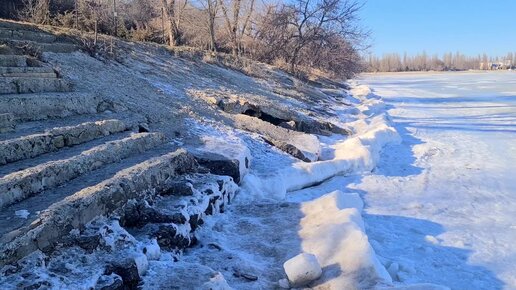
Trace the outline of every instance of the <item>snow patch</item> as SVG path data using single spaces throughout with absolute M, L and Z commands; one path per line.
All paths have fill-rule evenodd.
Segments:
M 23 209 L 24 210 L 19 210 L 15 211 L 15 215 L 20 218 L 25 219 L 27 219 L 30 214 L 31 213 L 27 210 Z
M 324 289 L 345 289 L 366 288 L 382 283 L 387 286 L 393 283 L 389 274 L 377 259 L 365 233 L 363 221 L 359 209 L 355 208 L 341 208 L 347 196 L 338 190 L 311 201 L 303 203 L 301 209 L 305 216 L 300 223 L 301 228 L 299 232 L 302 242 L 302 250 L 316 255 L 323 268 L 322 276 L 317 282 L 317 288 Z
M 331 146 L 333 153 L 333 159 L 320 161 L 311 163 L 298 162 L 289 167 L 273 170 L 264 174 L 251 173 L 246 176 L 242 183 L 242 187 L 246 193 L 241 195 L 250 198 L 255 198 L 284 199 L 287 192 L 300 189 L 323 181 L 336 175 L 356 173 L 369 172 L 374 169 L 379 159 L 381 149 L 387 144 L 400 142 L 400 138 L 395 129 L 387 125 L 388 119 L 384 116 L 377 116 L 368 124 L 363 124 L 368 128 L 363 128 L 359 134 Z M 271 163 L 271 168 L 275 165 Z

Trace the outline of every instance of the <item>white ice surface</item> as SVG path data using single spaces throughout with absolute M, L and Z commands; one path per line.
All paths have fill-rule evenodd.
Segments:
M 463 73 L 409 74 L 366 76 L 360 81 L 367 84 L 385 100 L 395 126 L 402 137 L 401 145 L 390 145 L 385 148 L 377 169 L 372 174 L 362 177 L 352 177 L 340 179 L 340 189 L 358 192 L 364 196 L 366 204 L 365 220 L 369 237 L 378 255 L 387 266 L 396 263 L 400 266 L 395 281 L 400 284 L 423 283 L 433 283 L 446 285 L 453 289 L 516 289 L 516 72 L 501 72 L 479 73 Z M 427 288 L 405 288 L 410 289 L 431 289 Z

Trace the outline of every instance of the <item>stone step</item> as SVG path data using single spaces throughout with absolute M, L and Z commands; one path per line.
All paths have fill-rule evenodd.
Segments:
M 81 48 L 74 43 L 64 42 L 43 43 L 27 40 L 0 39 L 0 41 L 8 45 L 15 51 L 19 53 L 29 52 L 38 53 L 48 52 L 55 53 L 71 53 L 79 50 Z
M 121 121 L 127 126 L 128 130 L 138 131 L 140 123 L 141 124 L 147 123 L 147 119 L 143 116 L 132 112 L 123 111 L 119 112 L 114 112 L 107 110 L 109 111 L 92 114 L 88 114 L 68 116 L 65 118 L 52 118 L 43 120 L 33 121 L 18 122 L 14 131 L 4 133 L 0 135 L 0 142 L 32 135 L 42 134 L 53 128 L 75 126 L 84 123 L 90 123 L 114 119 Z
M 43 43 L 51 43 L 57 40 L 56 36 L 51 34 L 39 31 L 33 31 L 21 29 L 17 29 L 0 27 L 0 39 L 19 40 L 28 40 Z
M 20 55 L 10 55 L 6 54 L 8 55 L 0 55 L 0 67 L 27 67 L 29 58 L 28 56 Z
M 0 77 L 27 77 L 50 78 L 55 78 L 58 76 L 53 69 L 49 67 L 0 67 Z
M 7 233 L 18 229 L 31 223 L 39 217 L 39 213 L 43 211 L 53 204 L 87 187 L 93 186 L 102 182 L 112 177 L 121 171 L 145 161 L 177 150 L 177 146 L 173 144 L 165 144 L 136 155 L 131 156 L 118 162 L 107 164 L 97 170 L 86 173 L 58 187 L 42 191 L 41 193 L 34 195 L 0 210 L 0 237 Z M 93 141 L 70 148 L 68 148 L 46 155 L 55 155 L 47 161 L 54 160 L 59 160 L 59 154 L 61 154 L 66 158 L 74 156 L 74 153 L 85 151 L 104 143 L 97 141 L 116 140 L 115 137 L 127 136 L 131 135 L 124 132 Z M 15 213 L 21 210 L 26 210 L 30 213 L 28 217 L 23 219 L 16 216 Z M 94 146 L 89 146 L 89 143 L 94 143 Z M 36 160 L 42 156 L 35 158 Z M 42 164 L 36 162 L 34 164 Z
M 2 77 L 0 80 L 0 94 L 19 94 L 34 93 L 57 92 L 69 92 L 73 89 L 69 82 L 62 79 L 54 78 L 42 78 L 20 77 Z
M 96 259 L 90 263 L 75 259 L 68 264 L 81 272 L 91 273 L 90 268 L 104 269 L 104 274 L 109 275 L 113 272 L 121 276 L 124 285 L 128 286 L 132 282 L 141 282 L 143 272 L 131 277 L 124 275 L 124 267 L 112 267 L 114 262 L 119 265 L 121 261 L 136 254 L 142 258 L 141 263 L 160 259 L 161 253 L 174 252 L 197 244 L 196 231 L 210 215 L 214 215 L 224 211 L 224 207 L 230 204 L 230 200 L 234 197 L 237 187 L 230 177 L 207 174 L 188 174 L 179 176 L 170 176 L 166 179 L 159 178 L 157 182 L 158 194 L 141 194 L 121 204 L 117 209 L 113 210 L 104 216 L 93 218 L 84 228 L 80 227 L 70 233 L 63 231 L 64 235 L 58 238 L 58 251 L 52 251 L 52 246 L 45 248 L 47 257 L 52 257 L 49 263 L 54 263 L 63 256 L 67 256 L 70 252 L 81 248 L 89 255 L 102 255 L 102 259 Z M 37 280 L 27 278 L 27 272 L 34 266 L 31 262 L 25 263 L 26 260 L 9 273 L 11 284 L 28 286 L 35 281 L 27 281 L 28 285 L 17 280 Z M 18 231 L 12 232 L 4 236 L 0 241 L 8 243 L 15 239 L 22 240 L 23 233 L 34 233 L 27 227 Z M 96 285 L 94 289 L 101 289 L 104 279 L 93 278 L 89 284 Z M 59 275 L 69 281 L 82 278 L 75 276 L 69 276 L 66 272 Z M 186 182 L 190 191 L 178 190 L 178 183 L 183 184 Z M 145 282 L 145 288 L 160 289 L 159 285 Z M 53 276 L 53 267 L 47 267 L 45 276 Z M 109 250 L 105 250 L 107 240 L 118 241 L 110 244 Z M 46 285 L 52 289 L 57 285 Z M 47 216 L 44 212 L 41 217 Z M 0 217 L 5 216 L 0 212 Z M 4 282 L 0 277 L 0 283 Z M 46 219 L 41 222 L 46 223 Z
M 128 128 L 122 121 L 116 120 L 105 120 L 94 122 L 87 122 L 73 126 L 59 127 L 48 130 L 44 133 L 34 134 L 0 142 L 0 165 L 2 165 L 25 159 L 32 158 L 46 153 L 56 151 L 64 147 L 69 147 L 83 143 L 105 136 L 127 130 Z
M 106 143 L 83 152 L 81 154 L 68 158 L 55 161 L 51 161 L 40 165 L 16 172 L 12 173 L 0 178 L 0 208 L 9 205 L 45 190 L 61 185 L 81 175 L 98 169 L 102 167 L 106 164 L 117 162 L 132 155 L 140 153 L 164 144 L 166 140 L 163 134 L 159 133 L 136 133 L 127 138 Z
M 121 171 L 112 177 L 98 184 L 83 189 L 51 205 L 45 210 L 39 214 L 38 218 L 28 225 L 18 230 L 3 235 L 0 241 L 0 266 L 17 260 L 37 250 L 49 251 L 56 247 L 63 237 L 69 235 L 72 229 L 84 229 L 88 223 L 98 216 L 109 215 L 121 208 L 131 199 L 142 199 L 150 193 L 155 192 L 155 188 L 159 187 L 176 176 L 187 173 L 193 173 L 198 169 L 194 158 L 184 150 L 178 150 L 173 152 L 148 160 Z
M 0 113 L 10 113 L 14 115 L 15 120 L 20 121 L 31 121 L 42 120 L 50 118 L 61 118 L 74 115 L 89 114 L 97 113 L 97 109 L 102 102 L 100 98 L 90 93 L 84 93 L 70 92 L 68 93 L 46 93 L 22 94 L 0 95 Z
M 0 113 L 0 134 L 3 133 L 11 132 L 15 130 L 16 123 L 14 119 L 14 115 L 10 113 Z
M 21 160 L 6 164 L 0 166 L 0 178 L 13 173 L 25 170 L 29 168 L 36 167 L 42 164 L 59 161 L 65 159 L 69 159 L 81 154 L 81 153 L 92 149 L 107 143 L 127 138 L 131 136 L 134 132 L 128 131 L 117 133 L 95 139 L 85 143 L 70 147 L 63 147 L 57 151 L 50 152 L 31 158 Z

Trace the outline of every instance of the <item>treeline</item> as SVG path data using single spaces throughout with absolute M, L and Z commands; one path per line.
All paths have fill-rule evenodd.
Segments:
M 362 5 L 356 0 L 283 0 L 270 4 L 255 0 L 5 0 L 10 2 L 23 1 L 15 16 L 21 19 L 35 23 L 75 28 L 85 31 L 114 35 L 131 40 L 165 43 L 171 46 L 190 46 L 212 51 L 225 52 L 280 66 L 292 72 L 315 70 L 327 72 L 335 76 L 349 78 L 363 69 L 359 51 L 368 35 L 359 27 L 357 15 Z
M 364 60 L 368 72 L 391 72 L 414 71 L 451 71 L 474 70 L 484 70 L 511 69 L 516 66 L 516 53 L 509 53 L 504 57 L 490 57 L 486 54 L 480 55 L 473 57 L 467 56 L 459 52 L 455 53 L 446 53 L 441 57 L 435 54 L 430 56 L 423 52 L 423 53 L 413 56 L 408 56 L 406 53 L 402 56 L 396 53 L 385 54 L 381 57 L 377 57 L 372 55 L 367 56 Z

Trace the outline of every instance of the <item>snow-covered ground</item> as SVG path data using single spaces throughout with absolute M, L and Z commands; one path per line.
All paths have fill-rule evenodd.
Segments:
M 359 193 L 364 197 L 366 205 L 364 218 L 369 239 L 382 263 L 392 269 L 394 281 L 405 283 L 426 282 L 446 285 L 454 289 L 516 289 L 516 72 L 463 73 L 411 74 L 392 74 L 366 75 L 358 82 L 367 84 L 385 101 L 396 128 L 402 138 L 402 145 L 388 145 L 384 150 L 376 170 L 369 175 L 337 178 L 329 182 L 337 189 Z

